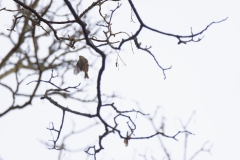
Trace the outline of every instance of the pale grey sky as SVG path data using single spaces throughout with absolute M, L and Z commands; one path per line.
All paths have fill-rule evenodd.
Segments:
M 120 63 L 119 71 L 114 66 L 114 61 L 108 65 L 108 72 L 104 73 L 102 85 L 109 91 L 113 90 L 130 99 L 134 99 L 139 101 L 144 111 L 153 113 L 155 106 L 162 106 L 161 113 L 166 117 L 167 125 L 166 133 L 172 135 L 181 129 L 177 117 L 186 122 L 193 111 L 197 112 L 190 126 L 190 131 L 194 133 L 189 142 L 190 155 L 202 145 L 205 141 L 210 140 L 213 145 L 211 155 L 203 153 L 195 160 L 211 160 L 240 159 L 239 153 L 240 133 L 239 124 L 240 120 L 239 113 L 240 99 L 240 65 L 239 61 L 240 57 L 240 16 L 239 4 L 237 0 L 224 1 L 214 0 L 210 1 L 204 0 L 199 1 L 195 0 L 177 0 L 167 1 L 146 0 L 133 2 L 143 20 L 146 24 L 156 29 L 166 32 L 183 35 L 190 34 L 190 27 L 196 32 L 200 31 L 213 21 L 218 21 L 228 16 L 228 20 L 219 24 L 215 24 L 202 34 L 205 38 L 200 42 L 177 45 L 177 39 L 161 35 L 144 29 L 139 38 L 143 45 L 152 45 L 151 50 L 163 67 L 173 66 L 171 70 L 166 71 L 167 80 L 163 79 L 162 71 L 157 66 L 151 56 L 135 48 L 132 54 L 130 43 L 124 46 L 125 52 L 121 53 L 126 66 Z M 0 119 L 0 156 L 5 160 L 26 159 L 55 159 L 59 151 L 51 151 L 39 143 L 38 139 L 47 141 L 50 137 L 46 128 L 50 120 L 58 122 L 61 115 L 59 110 L 55 116 L 51 115 L 56 112 L 55 108 L 45 101 L 35 100 L 33 104 L 26 109 L 13 111 Z M 117 135 L 112 135 L 104 141 L 105 150 L 99 155 L 107 159 L 132 159 L 133 150 L 137 148 L 137 153 L 145 152 L 144 148 L 153 146 L 152 155 L 159 155 L 160 146 L 155 139 L 139 141 L 131 140 L 128 148 L 124 146 L 122 141 Z M 123 1 L 123 5 L 117 13 L 122 21 L 113 20 L 113 29 L 117 31 L 123 28 L 127 31 L 133 29 L 122 24 L 129 23 L 133 27 L 130 23 L 130 14 L 127 1 Z M 179 142 L 169 139 L 164 139 L 165 143 L 169 144 L 174 159 L 179 159 L 182 155 L 183 136 L 179 136 Z M 149 124 L 140 117 L 137 121 L 142 135 Z M 66 153 L 65 158 L 78 159 L 86 153 L 73 155 Z M 1 31 L 12 23 L 7 19 L 3 19 L 5 23 L 0 24 Z M 2 0 L 0 8 L 4 7 L 11 8 L 11 4 L 6 0 Z M 2 10 L 0 14 L 1 20 L 6 15 L 12 15 Z M 6 93 L 0 91 L 1 101 L 5 100 Z M 79 81 L 70 79 L 69 83 L 74 85 Z M 84 143 L 91 144 L 95 140 L 89 140 Z M 72 127 L 66 125 L 66 132 Z M 79 143 L 71 145 L 78 147 Z M 70 124 L 71 119 L 65 123 Z M 4 42 L 0 40 L 0 44 L 4 44 Z M 162 157 L 155 157 L 161 160 Z

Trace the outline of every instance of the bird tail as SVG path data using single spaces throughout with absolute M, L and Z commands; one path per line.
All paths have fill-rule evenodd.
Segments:
M 84 78 L 87 79 L 85 78 L 89 79 L 88 73 L 86 71 L 85 74 Z

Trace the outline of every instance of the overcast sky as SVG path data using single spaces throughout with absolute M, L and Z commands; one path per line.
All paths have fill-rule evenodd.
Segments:
M 190 127 L 190 131 L 195 134 L 190 138 L 191 142 L 189 147 L 192 152 L 200 147 L 204 142 L 210 140 L 213 147 L 210 155 L 204 153 L 196 159 L 213 160 L 240 159 L 239 152 L 240 139 L 238 136 L 240 133 L 239 125 L 240 119 L 239 113 L 240 101 L 240 55 L 240 17 L 239 2 L 236 0 L 225 1 L 221 0 L 214 0 L 210 1 L 204 0 L 199 1 L 195 0 L 174 0 L 170 1 L 144 0 L 138 2 L 133 1 L 143 20 L 148 26 L 165 32 L 182 35 L 189 35 L 191 26 L 194 33 L 200 31 L 213 21 L 218 21 L 228 17 L 227 21 L 213 25 L 201 35 L 205 37 L 200 42 L 177 45 L 177 39 L 152 32 L 144 29 L 138 39 L 143 45 L 152 46 L 151 50 L 163 67 L 173 66 L 171 70 L 166 71 L 166 80 L 158 67 L 152 57 L 148 54 L 134 48 L 134 55 L 131 50 L 130 44 L 124 46 L 125 52 L 121 53 L 126 66 L 120 63 L 120 68 L 119 70 L 114 67 L 115 62 L 109 63 L 107 72 L 105 73 L 102 84 L 110 91 L 113 90 L 130 99 L 134 99 L 139 101 L 143 110 L 151 113 L 157 106 L 161 106 L 161 115 L 165 115 L 168 126 L 170 136 L 182 129 L 179 123 L 178 118 L 186 122 L 194 110 L 196 113 Z M 49 136 L 49 132 L 45 129 L 49 122 L 49 119 L 59 121 L 59 116 L 61 112 L 54 118 L 52 114 L 55 110 L 53 108 L 49 109 L 50 105 L 45 102 L 34 101 L 33 106 L 23 110 L 17 110 L 8 114 L 0 119 L 0 155 L 4 160 L 25 159 L 56 159 L 57 151 L 46 150 L 46 146 L 39 143 L 39 139 L 46 141 Z M 153 143 L 148 144 L 148 139 L 141 143 L 138 141 L 130 141 L 130 145 L 126 148 L 116 136 L 109 138 L 109 141 L 116 141 L 116 145 L 106 142 L 103 156 L 108 159 L 112 156 L 116 159 L 132 159 L 131 153 L 137 146 L 145 144 L 151 146 Z M 123 1 L 123 5 L 117 13 L 121 20 L 113 19 L 113 29 L 118 30 L 130 30 L 124 22 L 130 23 L 130 13 L 127 1 Z M 2 20 L 0 27 L 1 31 L 6 28 L 6 24 L 11 24 L 11 22 L 3 18 L 7 12 L 1 10 L 0 15 Z M 8 0 L 2 0 L 0 8 L 6 7 L 14 10 Z M 165 141 L 175 147 L 183 141 L 183 137 L 179 136 L 179 143 L 173 140 Z M 170 152 L 176 160 L 181 155 L 177 149 Z M 68 83 L 76 84 L 77 80 L 70 79 Z M 6 94 L 0 91 L 1 102 Z M 3 48 L 4 42 L 0 38 L 0 43 Z M 162 157 L 155 157 L 161 160 Z

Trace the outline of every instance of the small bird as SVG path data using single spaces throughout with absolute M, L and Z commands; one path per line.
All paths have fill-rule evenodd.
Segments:
M 85 57 L 81 56 L 79 56 L 79 59 L 77 63 L 74 67 L 74 72 L 73 70 L 74 75 L 76 75 L 81 71 L 83 71 L 85 74 L 84 78 L 87 79 L 85 78 L 89 78 L 87 71 L 88 73 L 88 61 Z

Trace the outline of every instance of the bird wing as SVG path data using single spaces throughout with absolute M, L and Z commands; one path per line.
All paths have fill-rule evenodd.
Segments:
M 80 71 L 80 67 L 79 69 L 78 65 L 75 66 L 73 71 L 74 75 L 77 75 Z

